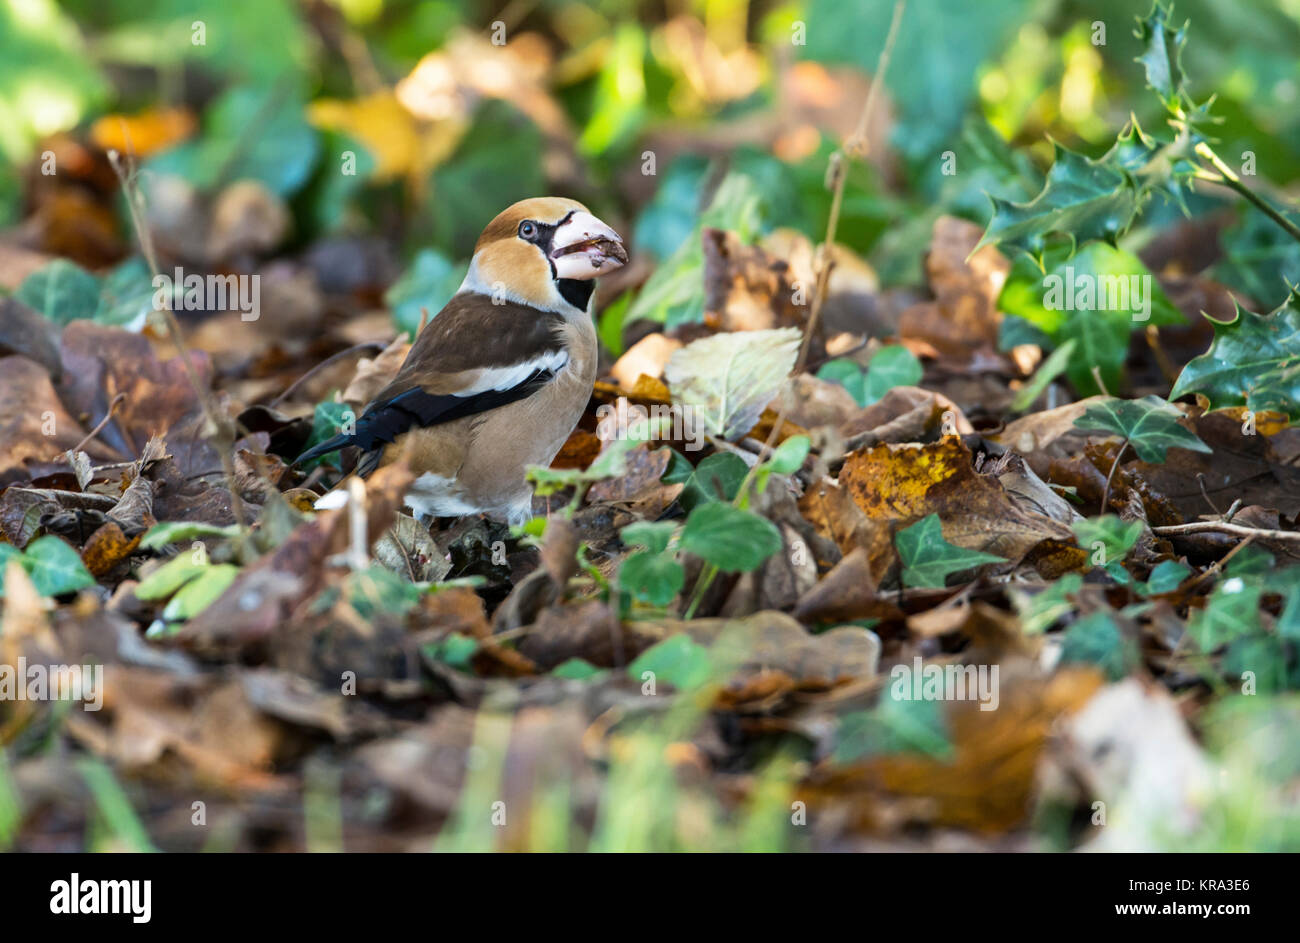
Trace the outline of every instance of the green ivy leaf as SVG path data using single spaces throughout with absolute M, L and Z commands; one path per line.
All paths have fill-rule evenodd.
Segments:
M 140 548 L 155 550 L 170 544 L 193 540 L 200 537 L 232 538 L 238 535 L 240 529 L 235 525 L 221 526 L 200 522 L 180 521 L 182 522 L 160 522 L 149 529 L 141 539 Z
M 141 581 L 134 591 L 134 595 L 141 600 L 156 600 L 168 598 L 191 580 L 195 578 L 209 565 L 205 562 L 194 562 L 191 554 L 181 553 L 164 563 Z
M 1105 566 L 1121 563 L 1136 543 L 1143 530 L 1143 523 L 1139 521 L 1123 522 L 1115 515 L 1105 515 L 1094 518 L 1087 518 L 1075 521 L 1071 526 L 1078 540 L 1080 547 L 1091 552 L 1099 548 L 1103 550 L 1104 559 L 1099 565 Z M 1102 548 L 1095 547 L 1099 542 Z
M 1089 405 L 1075 424 L 1077 428 L 1110 432 L 1128 440 L 1141 460 L 1148 463 L 1162 463 L 1167 460 L 1167 448 L 1176 447 L 1209 454 L 1213 450 L 1178 422 L 1184 416 L 1178 409 L 1159 397 L 1152 395 L 1139 400 L 1128 400 L 1109 398 Z
M 97 277 L 74 263 L 58 257 L 25 278 L 14 296 L 58 326 L 64 326 L 76 319 L 92 319 L 100 303 L 100 282 Z
M 699 217 L 689 237 L 679 243 L 676 251 L 654 270 L 631 305 L 626 316 L 627 322 L 643 319 L 659 322 L 670 328 L 683 324 L 701 321 L 704 315 L 703 256 L 701 233 L 707 227 L 734 231 L 744 243 L 754 239 L 760 231 L 762 198 L 753 180 L 744 174 L 730 173 L 718 187 L 708 207 Z
M 859 406 L 867 406 L 866 379 L 865 374 L 858 364 L 850 360 L 841 358 L 828 361 L 816 373 L 819 379 L 841 384 Z
M 874 353 L 869 361 L 866 373 L 864 394 L 866 402 L 861 405 L 870 405 L 878 401 L 892 389 L 898 386 L 915 386 L 921 379 L 923 372 L 920 362 L 908 349 L 900 345 L 891 345 L 883 347 Z
M 677 526 L 674 522 L 668 521 L 653 522 L 649 521 L 639 521 L 621 528 L 620 538 L 625 545 L 643 547 L 651 553 L 661 553 L 666 550 L 672 537 L 676 533 Z
M 24 551 L 24 564 L 30 575 L 35 589 L 44 596 L 54 596 L 72 592 L 95 584 L 95 580 L 85 567 L 77 551 L 58 537 L 47 535 L 32 542 Z
M 1069 573 L 1046 585 L 1044 589 L 1031 594 L 1013 586 L 1009 591 L 1022 624 L 1022 631 L 1027 635 L 1041 634 L 1051 628 L 1055 623 L 1075 609 L 1075 603 L 1070 597 L 1082 588 L 1082 576 L 1077 573 Z
M 652 672 L 656 680 L 668 683 L 679 689 L 689 689 L 698 687 L 708 682 L 713 673 L 713 665 L 708 650 L 694 641 L 690 636 L 684 633 L 677 633 L 657 643 L 639 655 L 627 668 L 627 675 L 638 682 L 643 681 L 643 672 Z
M 755 469 L 754 487 L 759 494 L 764 492 L 773 473 L 792 475 L 801 467 L 811 447 L 811 440 L 806 436 L 793 436 L 776 449 L 768 460 L 758 465 Z M 748 495 L 744 501 L 740 503 L 742 507 L 748 507 Z
M 537 465 L 527 466 L 526 478 L 535 484 L 535 493 L 539 496 L 547 496 L 568 488 L 626 474 L 626 454 L 640 443 L 637 439 L 630 437 L 611 441 L 586 469 L 558 469 Z
M 945 584 L 950 575 L 990 563 L 1006 563 L 1005 559 L 995 555 L 958 547 L 944 540 L 939 515 L 932 513 L 909 527 L 899 530 L 895 536 L 895 544 L 903 565 L 902 581 L 906 587 L 942 588 Z
M 619 571 L 619 585 L 637 600 L 658 607 L 666 606 L 680 593 L 685 581 L 685 574 L 681 565 L 670 554 L 659 552 L 638 551 L 629 555 L 623 562 Z
M 602 669 L 579 657 L 573 657 L 558 665 L 549 673 L 553 676 L 566 679 L 583 681 L 598 678 L 606 674 L 606 670 Z
M 748 465 L 738 456 L 729 452 L 719 452 L 706 457 L 689 473 L 678 499 L 683 508 L 689 511 L 702 504 L 712 501 L 722 501 L 729 502 L 735 499 L 740 487 L 748 472 Z M 664 480 L 669 481 L 666 474 Z
M 37 592 L 44 596 L 56 596 L 70 593 L 95 584 L 95 580 L 85 567 L 77 551 L 58 537 L 48 535 L 39 538 L 29 544 L 25 551 L 21 552 L 9 545 L 0 545 L 0 595 L 3 595 L 4 570 L 10 559 L 16 558 L 28 573 Z
M 1253 673 L 1256 684 L 1256 693 L 1262 694 L 1282 692 L 1287 688 L 1287 654 L 1282 639 L 1272 635 L 1259 633 L 1237 638 L 1230 643 L 1223 657 L 1222 668 L 1224 676 L 1239 682 L 1247 672 Z
M 1209 653 L 1234 640 L 1259 631 L 1259 607 L 1262 590 L 1255 582 L 1233 577 L 1222 581 L 1209 596 L 1203 609 L 1193 612 L 1188 622 L 1188 633 L 1202 651 Z
M 1056 245 L 1044 252 L 1041 267 L 1025 255 L 1016 259 L 997 304 L 1008 316 L 1000 333 L 1000 344 L 1005 350 L 1017 343 L 1039 343 L 1031 331 L 1016 337 L 1016 320 L 1022 319 L 1058 350 L 1073 340 L 1074 346 L 1064 370 L 1077 392 L 1087 396 L 1101 391 L 1092 372 L 1097 367 L 1108 389 L 1119 389 L 1132 331 L 1151 325 L 1161 326 L 1185 323 L 1183 316 L 1163 292 L 1152 274 L 1135 255 L 1096 241 L 1071 254 L 1070 246 Z
M 884 395 L 897 386 L 915 386 L 920 380 L 924 371 L 919 361 L 908 349 L 900 345 L 889 345 L 879 349 L 872 356 L 865 371 L 852 361 L 845 359 L 832 360 L 822 366 L 817 373 L 818 378 L 841 383 L 860 406 L 867 406 L 879 401 Z
M 364 570 L 353 572 L 348 575 L 345 597 L 361 618 L 371 620 L 384 613 L 401 616 L 417 606 L 424 589 L 383 566 L 376 564 Z
M 216 564 L 203 567 L 197 576 L 184 584 L 174 595 L 163 610 L 162 617 L 166 622 L 181 622 L 196 616 L 222 595 L 240 573 L 239 567 L 233 564 Z
M 424 646 L 422 650 L 431 660 L 456 668 L 463 669 L 468 667 L 471 660 L 478 650 L 479 644 L 476 639 L 457 634 L 452 634 L 442 639 Z
M 354 428 L 358 417 L 350 405 L 333 399 L 327 399 L 317 404 L 314 411 L 311 433 L 304 447 L 305 451 L 329 439 L 343 431 L 345 427 Z M 302 463 L 300 467 L 306 472 L 327 462 L 334 467 L 340 467 L 338 451 L 325 454 Z
M 894 697 L 893 685 L 910 684 L 910 675 L 894 681 L 873 710 L 852 712 L 840 720 L 833 757 L 836 763 L 848 763 L 878 755 L 913 753 L 941 758 L 950 757 L 953 751 L 943 710 L 943 702 L 939 700 L 917 699 L 906 697 Z
M 1191 575 L 1191 568 L 1177 561 L 1167 560 L 1162 562 L 1152 569 L 1149 579 L 1144 586 L 1139 586 L 1138 591 L 1144 595 L 1156 595 L 1171 592 L 1177 589 L 1187 577 Z
M 811 441 L 808 436 L 798 435 L 787 439 L 774 450 L 768 462 L 773 472 L 779 474 L 793 474 L 801 468 L 811 448 Z
M 682 533 L 680 548 L 697 556 L 725 572 L 750 572 L 783 547 L 782 538 L 776 526 L 766 519 L 721 502 L 711 502 L 699 506 L 691 512 Z
M 1063 634 L 1060 664 L 1082 663 L 1095 665 L 1102 669 L 1107 678 L 1112 681 L 1121 679 L 1139 663 L 1139 654 L 1136 643 L 1126 638 L 1114 620 L 1108 613 L 1099 610 L 1077 621 Z
M 1269 411 L 1284 414 L 1293 422 L 1300 420 L 1300 293 L 1293 291 L 1283 305 L 1266 315 L 1254 313 L 1237 306 L 1236 317 L 1226 322 L 1212 321 L 1215 336 L 1207 352 L 1191 360 L 1182 371 L 1170 394 L 1171 399 L 1195 392 L 1208 398 L 1211 410 L 1242 406 L 1255 412 Z
M 109 272 L 103 279 L 100 296 L 92 319 L 97 323 L 138 331 L 144 327 L 147 317 L 154 308 L 154 290 L 152 276 L 146 262 L 137 256 L 128 259 Z

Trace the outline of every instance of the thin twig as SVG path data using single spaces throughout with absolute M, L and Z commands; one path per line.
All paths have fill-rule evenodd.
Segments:
M 241 536 L 240 547 L 247 545 L 247 526 L 243 503 L 237 488 L 234 465 L 231 457 L 234 442 L 233 427 L 228 418 L 221 416 L 206 386 L 201 382 L 181 334 L 179 324 L 168 306 L 159 310 L 170 337 L 177 350 L 184 370 L 204 413 L 214 446 L 220 458 L 231 502 L 231 509 Z M 151 237 L 143 216 L 140 192 L 132 165 L 124 168 L 122 157 L 116 150 L 109 150 L 108 158 L 122 186 L 132 221 L 146 261 L 155 277 L 161 274 Z
M 1102 378 L 1099 366 L 1093 365 L 1090 371 L 1098 387 L 1103 395 L 1110 395 Z
M 826 184 L 832 191 L 832 201 L 829 213 L 826 234 L 817 257 L 818 271 L 808 319 L 795 365 L 789 376 L 796 377 L 802 373 L 807 362 L 812 339 L 816 335 L 833 263 L 833 249 L 847 176 L 846 164 L 849 157 L 867 155 L 870 150 L 868 125 L 879 89 L 885 78 L 906 0 L 896 0 L 890 27 L 872 79 L 857 128 L 840 149 L 831 154 L 827 169 Z M 737 491 L 734 503 L 739 506 L 748 499 L 748 493 L 758 469 L 773 450 L 784 424 L 788 409 L 788 400 L 784 398 L 755 462 L 750 468 Z M 716 567 L 708 564 L 698 579 L 685 615 L 688 620 L 693 616 L 718 571 Z
M 1101 504 L 1100 513 L 1105 515 L 1108 504 L 1108 499 L 1112 481 L 1118 466 L 1120 459 L 1129 443 L 1127 436 L 1122 443 L 1113 462 L 1104 487 Z
M 832 189 L 832 199 L 825 236 L 818 257 L 818 270 L 808 320 L 792 376 L 798 376 L 806 364 L 813 338 L 817 332 L 820 317 L 827 293 L 830 273 L 833 266 L 833 248 L 847 178 L 846 158 L 850 156 L 866 156 L 870 151 L 868 125 L 878 92 L 885 79 L 906 0 L 896 1 L 888 34 L 876 67 L 858 125 L 841 149 L 832 154 L 828 165 L 827 182 Z M 759 456 L 760 463 L 774 447 L 787 414 L 787 403 L 783 402 Z
M 1214 502 L 1210 499 L 1205 486 L 1205 478 L 1204 473 L 1198 472 L 1196 476 L 1201 493 L 1206 502 L 1210 505 L 1214 512 L 1222 517 L 1222 513 Z
M 1201 142 L 1194 147 L 1196 154 L 1211 163 L 1221 176 L 1217 178 L 1204 172 L 1197 174 L 1198 178 L 1225 185 L 1245 198 L 1264 213 L 1298 242 L 1300 242 L 1300 227 L 1284 216 L 1260 196 L 1244 184 L 1233 170 L 1225 164 L 1207 143 Z
M 93 439 L 97 436 L 112 418 L 118 407 L 126 398 L 126 392 L 119 392 L 111 402 L 105 415 L 93 429 L 76 445 L 68 452 L 70 456 L 81 450 Z
M 1230 560 L 1253 542 L 1256 537 L 1252 534 L 1235 546 L 1231 550 L 1202 573 L 1191 576 L 1178 586 L 1177 591 L 1185 595 L 1200 584 L 1221 571 Z
M 1154 534 L 1166 536 L 1208 532 L 1215 532 L 1267 540 L 1300 541 L 1300 531 L 1287 531 L 1272 529 L 1257 528 L 1225 521 L 1202 521 L 1177 525 L 1159 526 L 1151 528 Z

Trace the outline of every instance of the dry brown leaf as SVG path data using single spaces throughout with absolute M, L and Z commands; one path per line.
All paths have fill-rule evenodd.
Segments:
M 995 554 L 1015 563 L 1044 539 L 1072 540 L 1071 529 L 1049 517 L 1018 508 L 995 477 L 978 474 L 973 467 L 971 453 L 959 437 L 947 436 L 929 445 L 879 445 L 853 453 L 846 460 L 840 478 L 857 506 L 872 520 L 903 528 L 930 514 L 938 514 L 943 524 L 944 539 L 958 546 Z

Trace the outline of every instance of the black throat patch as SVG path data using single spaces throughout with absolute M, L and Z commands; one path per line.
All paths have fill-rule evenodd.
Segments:
M 561 296 L 569 303 L 580 310 L 585 311 L 595 287 L 595 280 L 585 280 L 558 278 L 556 283 Z

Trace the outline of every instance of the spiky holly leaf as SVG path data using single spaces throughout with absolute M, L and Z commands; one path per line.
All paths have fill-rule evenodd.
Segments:
M 995 244 L 1025 253 L 1040 262 L 1049 237 L 1055 235 L 1067 238 L 1072 248 L 1083 242 L 1101 240 L 1112 243 L 1129 228 L 1148 195 L 1148 188 L 1140 184 L 1124 165 L 1133 157 L 1114 148 L 1100 159 L 1092 160 L 1053 141 L 1055 156 L 1042 191 L 1029 203 L 1015 203 L 992 196 L 994 211 L 980 245 Z
M 907 587 L 943 587 L 949 575 L 989 563 L 1006 563 L 1005 559 L 995 555 L 958 547 L 944 540 L 939 515 L 932 513 L 914 524 L 897 532 L 895 542 L 903 567 L 902 580 Z
M 1294 291 L 1283 305 L 1265 316 L 1237 307 L 1235 318 L 1226 322 L 1213 321 L 1215 336 L 1208 351 L 1190 361 L 1182 371 L 1170 395 L 1172 399 L 1192 392 L 1207 398 L 1211 410 L 1242 406 L 1254 412 L 1274 412 L 1286 415 L 1292 423 L 1300 419 L 1300 292 Z
M 1174 109 L 1180 105 L 1181 93 L 1186 80 L 1181 64 L 1181 52 L 1186 40 L 1187 23 L 1175 30 L 1169 23 L 1170 12 L 1160 2 L 1155 2 L 1151 11 L 1145 19 L 1140 19 L 1134 34 L 1143 44 L 1144 52 L 1135 60 L 1142 64 L 1146 72 L 1147 84 L 1161 97 L 1167 108 Z
M 1178 423 L 1184 416 L 1178 409 L 1159 397 L 1152 395 L 1139 400 L 1106 399 L 1089 406 L 1075 424 L 1077 428 L 1112 432 L 1128 440 L 1142 461 L 1152 463 L 1166 461 L 1168 447 L 1172 446 L 1208 453 L 1213 451 L 1192 432 Z

